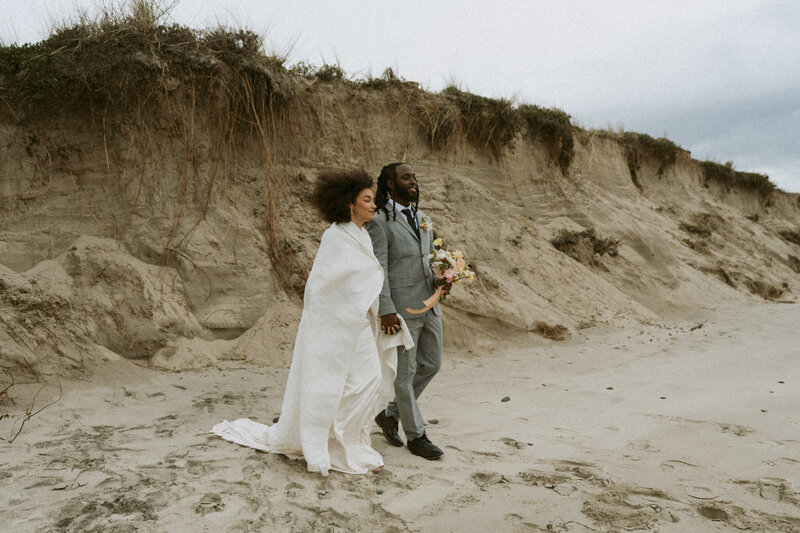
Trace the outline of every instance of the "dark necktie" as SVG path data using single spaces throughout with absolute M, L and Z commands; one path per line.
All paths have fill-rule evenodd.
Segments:
M 418 238 L 419 236 L 419 230 L 418 230 L 415 218 L 412 214 L 410 208 L 406 208 L 402 210 L 402 211 Z

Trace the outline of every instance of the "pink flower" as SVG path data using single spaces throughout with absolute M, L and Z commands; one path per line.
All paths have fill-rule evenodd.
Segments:
M 450 282 L 455 275 L 455 273 L 453 269 L 452 268 L 448 268 L 444 273 L 444 277 L 447 282 Z

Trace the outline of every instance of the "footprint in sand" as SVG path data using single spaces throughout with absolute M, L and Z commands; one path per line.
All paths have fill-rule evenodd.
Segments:
M 697 465 L 685 461 L 679 460 L 668 460 L 661 463 L 661 467 L 672 468 L 676 468 L 676 466 L 687 466 L 697 468 Z
M 644 451 L 653 453 L 661 451 L 659 449 L 655 448 L 650 442 L 644 439 L 638 439 L 628 443 L 626 447 L 635 450 L 640 451 Z
M 721 432 L 726 433 L 731 433 L 737 436 L 745 436 L 749 434 L 754 433 L 754 430 L 740 425 L 734 424 L 729 424 L 725 423 L 723 424 L 719 424 L 719 428 Z
M 294 498 L 298 496 L 301 492 L 305 490 L 305 488 L 302 484 L 295 482 L 291 482 L 284 487 L 284 490 L 287 497 Z
M 250 520 L 238 520 L 231 524 L 226 531 L 226 533 L 247 533 L 251 531 L 250 524 Z
M 488 487 L 496 484 L 505 483 L 509 483 L 509 480 L 504 476 L 495 472 L 474 472 L 471 477 L 473 481 L 480 489 L 484 491 L 488 490 Z
M 220 511 L 224 508 L 224 504 L 220 495 L 215 493 L 206 493 L 199 501 L 196 505 L 194 511 L 199 514 L 204 515 L 212 512 L 216 512 Z
M 529 521 L 525 521 L 524 517 L 518 514 L 514 513 L 509 514 L 505 515 L 504 520 L 510 521 L 514 523 L 514 531 L 535 531 L 542 530 L 537 525 Z
M 718 495 L 716 491 L 708 487 L 702 486 L 693 486 L 688 488 L 686 492 L 690 497 L 701 500 L 711 500 L 716 499 Z
M 511 447 L 518 449 L 524 449 L 527 445 L 512 438 L 505 437 L 499 439 L 499 441 Z
M 724 521 L 728 520 L 729 516 L 727 512 L 723 510 L 716 507 L 708 506 L 702 506 L 697 509 L 699 514 L 704 517 L 710 520 L 715 521 Z

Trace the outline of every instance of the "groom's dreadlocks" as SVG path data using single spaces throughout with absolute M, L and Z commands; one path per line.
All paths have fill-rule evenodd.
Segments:
M 385 211 L 386 220 L 389 220 L 389 214 L 385 207 L 388 200 L 391 196 L 391 192 L 388 187 L 388 181 L 395 180 L 397 176 L 396 167 L 407 163 L 398 162 L 391 163 L 383 167 L 377 181 L 377 188 L 375 200 L 378 209 Z M 392 205 L 393 209 L 393 220 L 396 220 L 396 212 L 394 201 Z M 418 209 L 418 198 L 413 208 Z M 419 186 L 417 183 L 417 189 L 419 192 Z

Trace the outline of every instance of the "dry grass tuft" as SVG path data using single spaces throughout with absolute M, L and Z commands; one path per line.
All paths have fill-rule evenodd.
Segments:
M 754 280 L 749 278 L 745 280 L 745 284 L 750 291 L 750 292 L 759 296 L 766 300 L 775 300 L 781 296 L 785 292 L 785 288 L 778 287 L 762 280 Z
M 708 229 L 691 224 L 681 222 L 679 225 L 680 229 L 688 233 L 696 235 L 702 238 L 706 238 L 710 237 L 712 232 Z
M 711 254 L 708 246 L 708 242 L 702 239 L 699 240 L 683 239 L 684 244 L 691 249 L 704 254 Z
M 724 219 L 718 215 L 710 213 L 697 213 L 692 218 L 692 223 L 682 222 L 679 224 L 679 228 L 684 231 L 691 234 L 696 235 L 701 238 L 708 238 L 715 231 L 724 224 Z
M 569 332 L 568 328 L 562 325 L 554 325 L 552 326 L 542 321 L 535 321 L 530 330 L 543 337 L 559 341 L 567 339 L 569 336 Z
M 702 164 L 704 175 L 705 184 L 707 185 L 712 182 L 719 184 L 725 191 L 729 191 L 733 189 L 738 189 L 743 191 L 756 193 L 759 197 L 764 205 L 771 206 L 772 194 L 776 187 L 771 181 L 770 183 L 768 176 L 756 173 L 742 172 L 734 170 L 730 163 L 724 165 L 711 161 L 704 161 Z
M 387 67 L 380 77 L 369 77 L 365 80 L 359 82 L 363 87 L 371 89 L 378 89 L 378 90 L 390 88 L 411 89 L 419 89 L 419 85 L 417 82 L 409 81 L 402 77 L 397 75 L 391 67 Z
M 618 254 L 619 240 L 608 238 L 601 238 L 596 235 L 593 229 L 589 229 L 581 232 L 574 232 L 566 230 L 562 230 L 555 238 L 550 241 L 555 248 L 576 260 L 588 266 L 596 267 L 601 266 L 597 259 L 600 256 L 607 254 L 613 258 Z
M 570 117 L 566 112 L 556 108 L 545 108 L 535 105 L 521 104 L 518 109 L 521 116 L 527 125 L 530 135 L 545 145 L 552 162 L 558 165 L 564 175 L 568 175 L 568 170 L 574 156 L 574 142 Z
M 43 405 L 37 405 L 38 397 L 48 385 L 48 381 L 41 379 L 36 379 L 22 383 L 17 383 L 11 371 L 7 368 L 0 369 L 7 377 L 8 381 L 0 380 L 0 421 L 3 425 L 10 424 L 6 434 L 6 428 L 0 426 L 3 435 L 8 437 L 0 436 L 0 441 L 12 444 L 21 433 L 26 423 L 47 408 L 55 404 L 62 398 L 63 392 L 61 385 L 57 385 L 59 395 L 55 399 Z M 30 385 L 37 386 L 36 392 L 32 395 L 29 406 L 22 409 L 16 408 L 14 399 L 9 392 L 17 385 Z
M 722 266 L 718 265 L 717 266 L 709 268 L 708 267 L 700 268 L 702 272 L 716 276 L 718 278 L 726 284 L 731 287 L 736 288 L 736 285 L 732 276 Z
M 439 150 L 444 149 L 448 141 L 459 128 L 460 118 L 460 110 L 453 102 L 448 99 L 434 96 L 421 98 L 417 104 L 416 117 L 422 127 L 423 132 L 428 142 L 433 150 Z
M 786 241 L 800 246 L 800 232 L 794 230 L 790 230 L 786 229 L 779 231 L 779 235 Z
M 735 272 L 727 272 L 720 264 L 713 267 L 703 267 L 699 268 L 702 272 L 713 275 L 731 287 L 737 288 L 736 280 L 746 287 L 751 293 L 759 296 L 766 300 L 776 300 L 789 288 L 786 282 L 781 288 L 766 281 L 753 279 L 748 276 Z M 789 257 L 790 266 L 792 256 Z M 800 263 L 797 267 L 800 268 Z
M 793 255 L 789 254 L 788 255 L 787 261 L 789 266 L 794 272 L 799 273 L 800 273 L 800 260 L 799 258 Z

